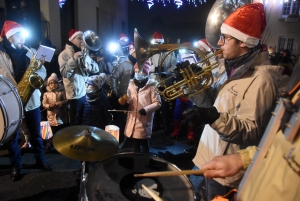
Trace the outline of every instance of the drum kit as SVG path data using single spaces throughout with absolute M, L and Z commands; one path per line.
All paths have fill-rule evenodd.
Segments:
M 54 136 L 52 141 L 54 146 L 58 152 L 67 157 L 77 160 L 82 161 L 82 165 L 79 198 L 80 201 L 90 201 L 103 200 L 107 201 L 138 200 L 153 200 L 157 201 L 166 200 L 178 200 L 196 201 L 197 197 L 190 181 L 186 175 L 181 173 L 180 169 L 169 162 L 149 154 L 125 153 L 118 154 L 118 140 L 111 134 L 101 129 L 94 127 L 81 125 L 83 126 L 71 126 L 58 131 Z M 85 170 L 85 162 L 94 162 L 99 161 L 88 174 Z M 160 171 L 168 173 L 162 176 L 159 172 L 153 175 L 153 171 Z M 174 172 L 176 176 L 173 176 Z

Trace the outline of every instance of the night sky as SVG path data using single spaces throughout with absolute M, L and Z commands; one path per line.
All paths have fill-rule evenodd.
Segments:
M 172 43 L 177 43 L 177 39 L 180 38 L 180 43 L 187 42 L 194 42 L 200 39 L 205 38 L 205 28 L 206 20 L 212 6 L 215 2 L 215 0 L 209 0 L 205 3 L 201 4 L 196 0 L 198 5 L 196 8 L 193 3 L 189 4 L 186 0 L 183 1 L 184 5 L 179 8 L 178 9 L 172 0 L 170 1 L 171 3 L 166 2 L 167 6 L 163 6 L 163 4 L 156 1 L 154 5 L 149 10 L 146 0 L 142 1 L 132 0 L 134 1 L 128 0 L 128 11 L 129 13 L 128 18 L 128 32 L 130 38 L 133 38 L 133 31 L 135 27 L 143 39 L 150 41 L 152 37 L 152 34 L 156 31 L 161 32 L 165 38 L 170 37 Z

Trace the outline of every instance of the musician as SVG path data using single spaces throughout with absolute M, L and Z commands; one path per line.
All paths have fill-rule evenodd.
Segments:
M 0 70 L 1 74 L 5 77 L 15 86 L 20 81 L 29 65 L 30 61 L 26 54 L 27 50 L 23 48 L 25 42 L 25 38 L 22 32 L 25 31 L 24 27 L 16 22 L 7 20 L 4 24 L 3 28 L 1 32 L 2 41 L 0 46 L 1 50 L 0 64 Z M 25 114 L 25 118 L 31 137 L 30 141 L 33 148 L 34 156 L 36 160 L 36 164 L 38 168 L 45 170 L 51 171 L 52 167 L 45 161 L 43 141 L 40 134 L 40 120 L 41 122 L 40 107 L 41 102 L 40 99 L 41 93 L 39 90 L 35 90 L 26 106 L 24 106 Z M 20 129 L 16 130 L 16 134 L 10 143 L 8 147 L 10 161 L 13 167 L 11 174 L 11 178 L 14 182 L 20 179 L 20 175 L 22 164 L 20 150 L 18 146 L 18 141 L 20 133 Z M 44 66 L 43 66 L 35 72 L 43 79 L 46 77 L 46 70 Z
M 223 52 L 226 71 L 228 79 L 222 86 L 214 103 L 214 107 L 193 107 L 186 112 L 186 120 L 195 125 L 206 124 L 202 133 L 196 155 L 193 161 L 199 168 L 216 156 L 234 153 L 243 148 L 250 145 L 257 145 L 260 140 L 268 120 L 272 104 L 275 99 L 277 91 L 277 82 L 281 75 L 282 67 L 276 66 L 271 66 L 268 57 L 268 52 L 260 43 L 260 38 L 266 26 L 266 21 L 263 3 L 252 3 L 239 8 L 228 16 L 224 21 L 221 27 L 221 35 L 218 44 Z M 212 179 L 206 178 L 206 188 L 207 200 L 211 200 L 216 195 L 221 195 L 225 194 L 233 188 L 237 187 L 244 172 L 241 172 L 236 175 L 231 177 Z
M 169 134 L 170 130 L 169 125 L 169 117 L 170 112 L 174 110 L 175 100 L 171 101 L 172 107 L 172 109 L 170 110 L 169 103 L 164 100 L 162 100 L 162 105 L 160 109 L 155 112 L 154 123 L 155 127 L 159 128 L 160 124 L 161 121 L 165 130 L 166 134 Z M 162 73 L 161 75 L 162 79 L 166 79 L 166 78 L 171 76 L 173 68 L 176 64 L 176 56 L 174 52 L 173 52 L 167 56 L 163 63 L 161 71 Z M 152 56 L 150 59 L 151 64 L 150 69 L 150 73 L 149 77 L 158 81 L 158 82 L 161 81 L 159 74 L 158 75 L 159 69 L 159 64 L 165 53 L 160 53 Z M 152 36 L 152 43 L 155 44 L 161 44 L 165 43 L 163 35 L 159 32 L 154 32 Z M 165 82 L 166 87 L 168 87 L 172 84 L 170 79 L 167 79 Z
M 297 166 L 292 160 L 299 155 L 299 137 L 300 132 L 299 131 L 292 143 L 285 139 L 283 134 L 285 122 L 283 117 L 280 125 L 282 125 L 281 129 L 277 132 L 275 139 L 272 141 L 272 145 L 268 149 L 268 153 L 261 163 L 260 167 L 253 173 L 248 184 L 249 186 L 244 185 L 245 190 L 241 195 L 241 200 L 296 200 L 299 198 L 300 182 L 299 176 L 293 168 Z M 232 154 L 221 156 L 217 156 L 201 167 L 208 170 L 204 174 L 205 177 L 212 178 L 219 178 L 233 176 L 245 169 L 252 163 L 256 163 L 253 159 L 257 149 L 254 145 Z M 285 109 L 285 115 L 291 116 L 288 113 L 295 111 L 299 111 L 300 105 L 299 97 L 300 91 L 299 86 L 297 90 L 295 86 L 300 83 L 300 62 L 298 62 L 294 69 L 293 73 L 287 86 L 285 91 L 292 95 L 292 96 L 286 98 L 291 100 L 292 104 L 290 105 L 294 109 Z M 291 160 L 291 166 L 287 160 L 282 156 L 289 154 L 293 156 Z M 281 183 L 285 181 L 294 184 L 286 186 Z M 278 184 L 281 187 L 274 191 L 274 186 Z M 295 93 L 290 93 L 293 89 Z M 294 161 L 299 164 L 299 160 Z M 241 191 L 241 185 L 238 190 Z M 255 187 L 255 193 L 253 191 Z
M 112 74 L 111 78 L 111 82 L 113 93 L 114 95 L 117 99 L 121 97 L 125 94 L 127 94 L 127 91 L 130 79 L 132 79 L 134 74 L 134 70 L 133 68 L 136 62 L 136 53 L 134 48 L 131 44 L 130 49 L 130 51 L 127 60 L 121 63 L 120 64 L 115 70 Z M 118 114 L 114 114 L 114 116 L 117 122 L 117 124 L 120 129 L 120 139 L 119 141 L 121 142 L 120 147 L 124 144 L 126 137 L 123 136 L 126 122 L 126 114 L 120 113 Z M 115 101 L 110 104 L 112 104 L 112 108 L 117 109 L 125 109 L 124 107 L 119 104 L 115 104 Z M 123 139 L 124 137 L 124 141 L 123 143 Z
M 91 59 L 89 55 L 84 55 L 81 48 L 85 46 L 83 39 L 83 32 L 72 28 L 69 32 L 69 39 L 66 44 L 65 48 L 59 55 L 58 61 L 60 66 L 60 70 L 63 80 L 64 85 L 66 92 L 66 97 L 69 101 L 70 107 L 69 111 L 70 119 L 70 124 L 73 125 L 75 120 L 79 105 L 83 103 L 86 94 L 86 90 L 85 83 L 91 72 L 92 73 L 99 73 L 99 68 L 97 63 Z

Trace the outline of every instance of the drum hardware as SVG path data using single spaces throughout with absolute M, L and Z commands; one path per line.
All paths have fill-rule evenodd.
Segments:
M 109 157 L 117 153 L 118 151 L 118 141 L 109 133 L 101 129 L 96 127 L 86 126 L 71 126 L 66 128 L 62 129 L 55 134 L 53 138 L 53 144 L 56 149 L 60 153 L 65 156 L 76 160 L 85 161 L 100 161 Z
M 109 157 L 117 153 L 118 151 L 118 142 L 116 138 L 109 133 L 101 129 L 96 127 L 86 126 L 71 126 L 60 130 L 57 132 L 52 141 L 55 148 L 60 153 L 65 156 L 73 159 L 82 161 L 81 175 L 80 188 L 80 201 L 85 201 L 87 200 L 85 187 L 86 183 L 86 179 L 88 175 L 85 170 L 86 161 L 100 161 Z
M 180 175 L 176 177 L 151 177 L 141 178 L 134 177 L 134 174 L 144 173 L 156 171 L 180 171 L 180 169 L 167 161 L 149 154 L 121 153 L 123 154 L 117 154 L 96 164 L 88 175 L 86 185 L 86 194 L 89 201 L 94 201 L 103 200 L 107 201 L 122 200 L 128 200 L 132 201 L 139 200 L 156 200 L 142 187 L 143 185 L 155 193 L 160 200 L 187 201 L 192 201 L 199 200 L 190 181 L 186 175 Z
M 145 184 L 142 184 L 142 188 L 146 190 L 149 195 L 156 201 L 163 201 L 160 197 L 156 195 L 156 193 L 151 190 L 144 185 Z

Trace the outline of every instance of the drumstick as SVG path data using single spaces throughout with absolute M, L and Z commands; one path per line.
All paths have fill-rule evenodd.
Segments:
M 153 191 L 148 188 L 143 184 L 142 185 L 142 186 L 152 198 L 156 201 L 163 201 L 160 197 L 156 195 Z
M 174 171 L 170 171 L 156 172 L 152 172 L 141 174 L 134 174 L 134 177 L 152 177 L 167 176 L 171 176 L 188 175 L 194 174 L 196 175 L 203 174 L 206 170 L 204 169 L 200 169 L 202 170 L 190 170 Z

